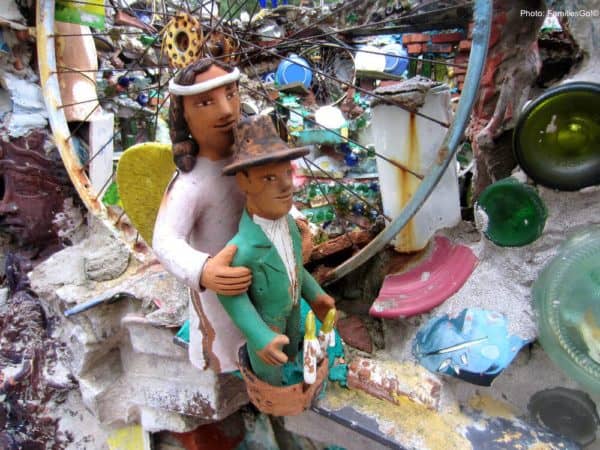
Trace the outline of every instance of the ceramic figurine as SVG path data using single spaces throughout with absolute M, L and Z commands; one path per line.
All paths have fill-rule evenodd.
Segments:
M 232 162 L 223 169 L 224 175 L 234 175 L 240 189 L 246 196 L 246 206 L 241 218 L 238 232 L 230 242 L 238 248 L 231 265 L 248 267 L 252 273 L 252 283 L 247 293 L 235 295 L 219 295 L 222 305 L 242 332 L 247 341 L 248 354 L 252 370 L 263 381 L 273 386 L 282 386 L 282 365 L 295 357 L 301 344 L 300 321 L 300 297 L 304 298 L 319 319 L 324 320 L 329 310 L 334 307 L 334 299 L 327 295 L 302 265 L 301 236 L 294 220 L 289 213 L 292 206 L 293 189 L 291 160 L 308 153 L 307 148 L 289 148 L 279 137 L 269 116 L 256 116 L 244 120 L 234 129 L 235 141 L 235 155 Z
M 237 350 L 244 342 L 243 337 L 222 307 L 215 294 L 236 295 L 246 291 L 251 279 L 249 269 L 229 266 L 236 251 L 236 246 L 225 246 L 226 242 L 234 235 L 243 209 L 244 197 L 233 178 L 220 176 L 223 167 L 231 162 L 233 138 L 232 128 L 240 118 L 240 103 L 237 84 L 240 74 L 238 70 L 210 59 L 201 59 L 184 69 L 168 84 L 172 102 L 169 113 L 173 157 L 177 170 L 162 199 L 152 234 L 152 246 L 156 255 L 165 268 L 191 289 L 189 354 L 191 363 L 200 369 L 210 368 L 218 374 L 237 370 Z M 303 226 L 303 248 L 308 255 L 312 249 L 308 225 L 299 220 L 299 226 Z
M 190 361 L 201 369 L 209 367 L 219 373 L 237 370 L 237 348 L 243 344 L 243 337 L 219 303 L 215 292 L 232 295 L 243 293 L 250 283 L 250 271 L 242 267 L 228 267 L 235 250 L 234 246 L 225 247 L 226 242 L 235 234 L 245 199 L 233 178 L 221 176 L 221 170 L 230 162 L 233 140 L 232 128 L 240 118 L 240 103 L 237 83 L 239 71 L 208 59 L 201 59 L 181 71 L 168 87 L 171 95 L 170 128 L 174 160 L 177 170 L 163 197 L 154 228 L 152 243 L 155 254 L 166 269 L 191 288 L 190 323 Z

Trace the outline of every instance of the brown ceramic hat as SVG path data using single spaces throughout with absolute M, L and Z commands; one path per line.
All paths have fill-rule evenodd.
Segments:
M 270 163 L 283 161 L 292 160 L 309 153 L 308 147 L 290 148 L 279 136 L 270 117 L 265 115 L 258 115 L 242 119 L 233 130 L 234 136 L 234 152 L 233 161 L 222 170 L 223 175 L 232 175 L 241 170 L 251 167 Z

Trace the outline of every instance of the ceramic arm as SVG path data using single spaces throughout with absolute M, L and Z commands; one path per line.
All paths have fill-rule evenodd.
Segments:
M 246 293 L 234 296 L 218 295 L 220 302 L 235 324 L 240 330 L 247 340 L 254 348 L 263 349 L 279 335 L 270 329 L 258 312 L 249 297 Z
M 164 267 L 178 279 L 191 288 L 197 290 L 199 287 L 200 277 L 205 264 L 210 255 L 206 253 L 196 250 L 189 245 L 188 238 L 195 222 L 199 219 L 199 212 L 190 206 L 193 202 L 182 193 L 177 191 L 176 186 L 172 185 L 163 198 L 155 224 L 152 245 L 155 254 Z
M 325 318 L 328 312 L 331 308 L 335 308 L 335 300 L 323 290 L 309 272 L 303 267 L 302 288 L 302 297 L 310 304 L 311 308 L 320 321 L 324 321 Z

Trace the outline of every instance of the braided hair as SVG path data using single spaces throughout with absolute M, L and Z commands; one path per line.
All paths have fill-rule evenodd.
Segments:
M 173 158 L 176 166 L 181 172 L 189 172 L 194 168 L 199 150 L 197 142 L 193 140 L 190 130 L 184 116 L 183 103 L 183 96 L 171 94 L 171 98 L 169 112 L 169 122 L 170 136 L 172 143 Z M 176 76 L 175 81 L 177 84 L 185 86 L 193 85 L 197 75 L 206 72 L 211 66 L 215 65 L 228 72 L 232 72 L 234 68 L 219 61 L 207 58 L 202 58 L 191 64 L 185 68 Z

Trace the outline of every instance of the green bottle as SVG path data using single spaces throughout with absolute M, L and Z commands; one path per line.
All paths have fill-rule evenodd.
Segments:
M 547 216 L 547 211 L 544 204 L 533 187 L 521 183 L 515 179 L 510 177 L 499 181 L 489 186 L 482 192 L 475 205 L 475 216 L 477 225 L 487 238 L 499 246 L 517 247 L 526 245 L 534 241 L 542 234 Z
M 575 82 L 562 85 L 549 90 L 528 105 L 522 113 L 515 129 L 513 139 L 513 147 L 516 158 L 523 170 L 535 181 L 546 186 L 563 190 L 575 190 L 600 183 L 600 84 L 584 82 Z

